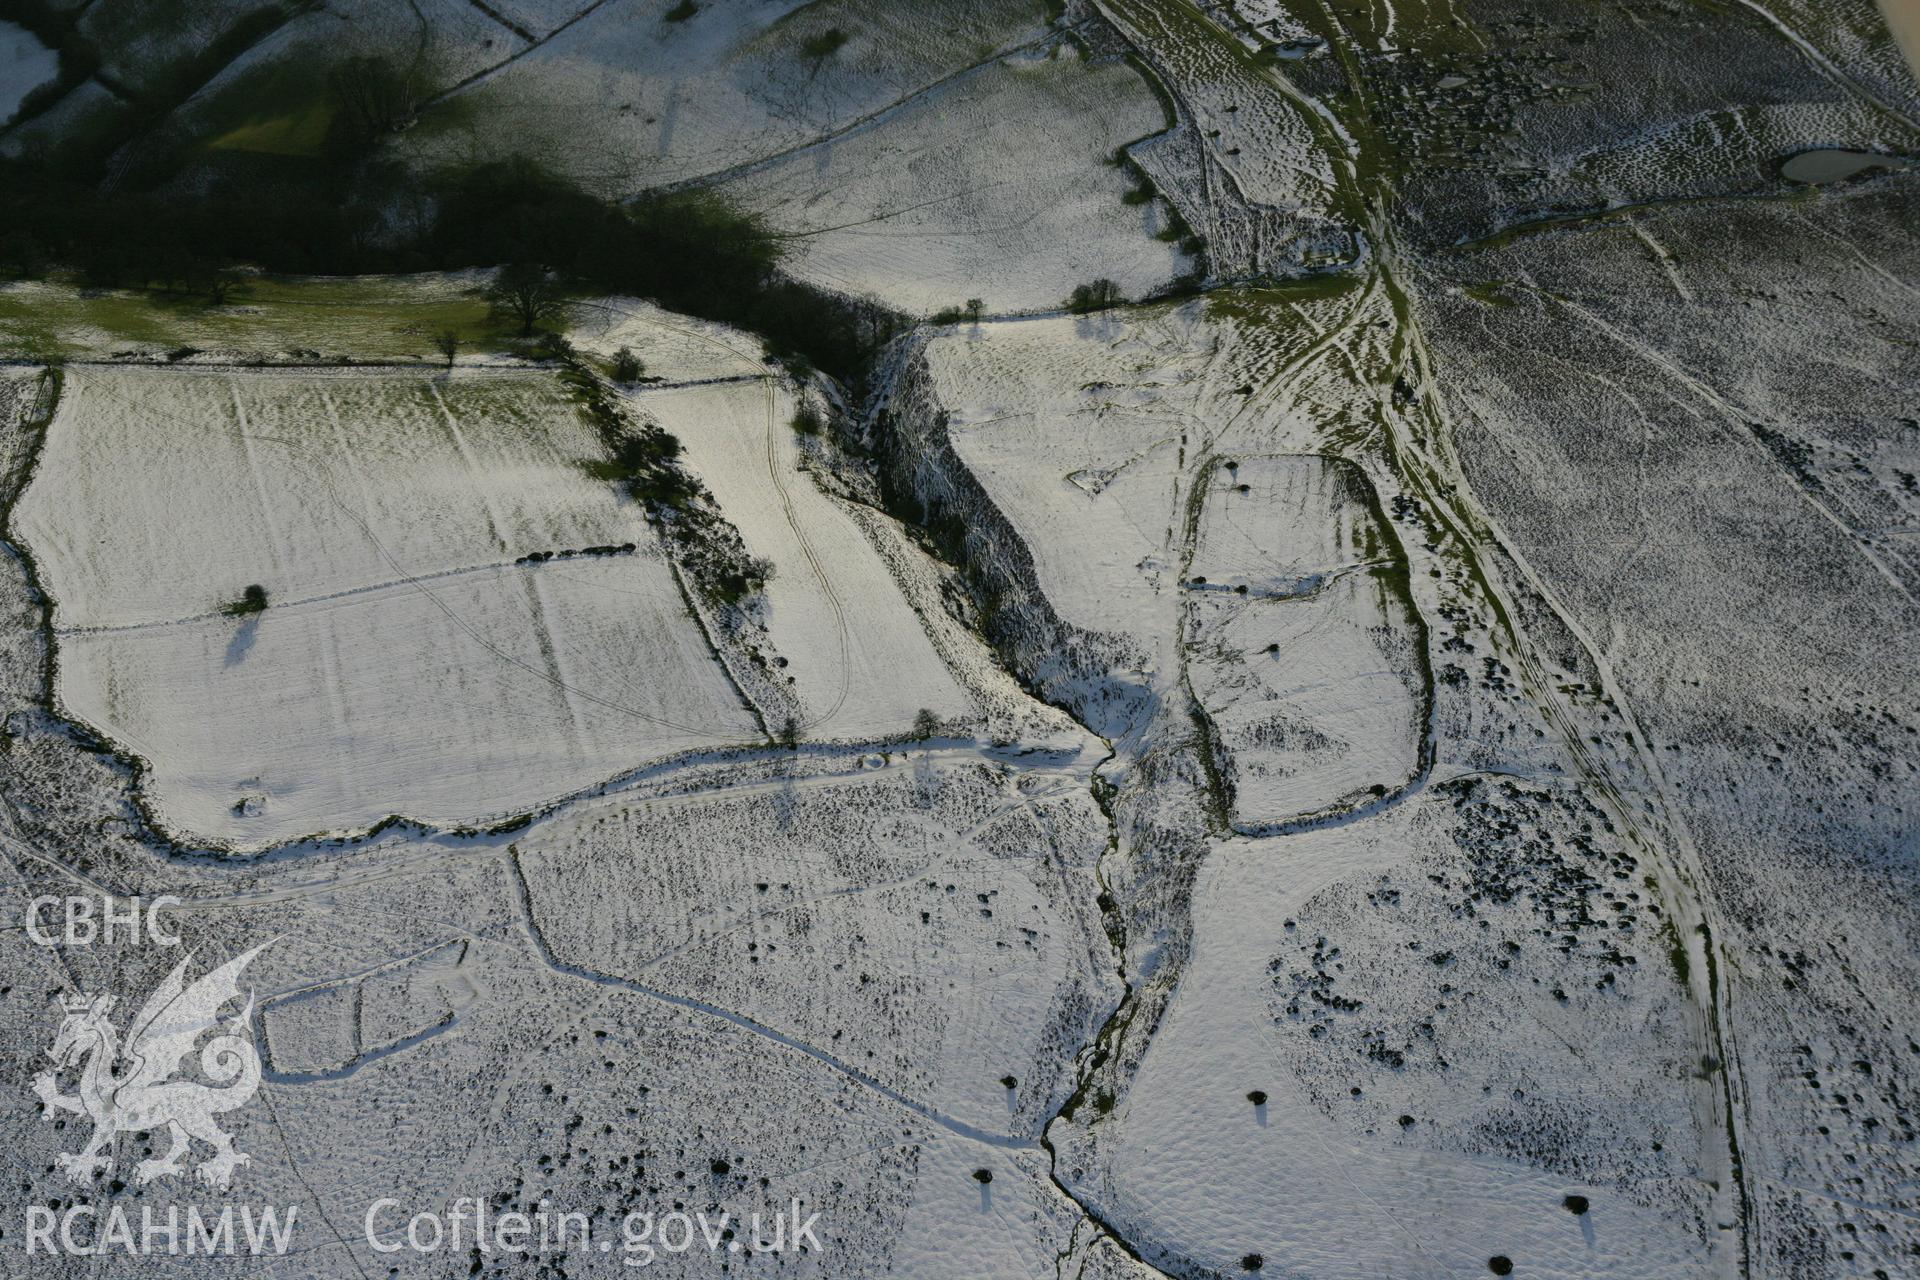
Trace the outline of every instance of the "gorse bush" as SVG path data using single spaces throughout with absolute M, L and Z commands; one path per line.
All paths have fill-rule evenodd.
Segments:
M 607 457 L 583 463 L 589 475 L 620 484 L 647 509 L 648 519 L 661 527 L 678 564 L 708 601 L 734 613 L 774 575 L 772 562 L 749 554 L 737 529 L 725 520 L 706 488 L 678 463 L 683 448 L 677 438 L 656 424 L 636 420 L 622 399 L 571 349 L 558 356 L 563 365 L 562 378 L 607 451 Z
M 673 465 L 683 450 L 677 437 L 659 427 L 650 427 L 638 433 L 624 436 L 611 445 L 611 459 L 586 463 L 586 470 L 597 479 L 624 483 L 635 498 L 650 504 L 671 508 L 683 506 L 696 492 L 685 472 Z
M 713 587 L 715 596 L 724 604 L 737 604 L 762 588 L 774 577 L 775 567 L 771 561 L 763 557 L 751 557 L 735 566 L 725 569 L 715 576 Z
M 268 604 L 268 598 L 264 587 L 258 584 L 250 584 L 244 589 L 240 598 L 224 606 L 223 611 L 226 615 L 240 617 L 257 614 L 265 610 Z
M 845 31 L 837 27 L 833 27 L 807 38 L 801 45 L 801 51 L 804 56 L 811 59 L 822 59 L 835 53 L 848 42 L 849 36 Z

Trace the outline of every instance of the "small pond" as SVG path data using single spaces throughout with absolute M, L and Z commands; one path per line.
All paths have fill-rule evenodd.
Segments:
M 1905 161 L 1899 157 L 1864 151 L 1841 149 L 1813 149 L 1793 155 L 1783 162 L 1780 171 L 1788 180 L 1809 185 L 1816 185 L 1846 180 L 1872 169 L 1905 167 Z

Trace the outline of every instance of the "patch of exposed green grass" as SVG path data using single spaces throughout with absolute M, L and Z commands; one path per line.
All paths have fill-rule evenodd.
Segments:
M 1666 946 L 1668 958 L 1677 982 L 1684 988 L 1688 985 L 1690 978 L 1690 959 L 1685 945 L 1673 921 L 1670 917 L 1662 923 L 1662 936 Z
M 201 296 L 153 291 L 83 289 L 64 282 L 24 283 L 0 287 L 0 355 L 40 358 L 106 356 L 127 349 L 165 351 L 184 347 L 269 353 L 312 352 L 316 358 L 385 359 L 440 359 L 433 336 L 448 329 L 458 333 L 470 348 L 489 349 L 502 341 L 485 299 L 462 278 L 435 275 L 420 277 L 293 278 L 264 276 L 250 279 L 243 297 L 236 304 L 211 308 Z
M 1503 282 L 1495 280 L 1463 286 L 1462 292 L 1467 296 L 1485 305 L 1500 307 L 1512 307 L 1515 301 L 1500 291 Z
M 311 156 L 320 154 L 332 117 L 332 110 L 326 103 L 317 102 L 303 109 L 240 125 L 209 141 L 209 150 L 228 150 L 287 156 Z
M 1289 304 L 1324 300 L 1342 296 L 1361 284 L 1357 277 L 1348 273 L 1331 272 L 1304 276 L 1269 286 L 1222 289 L 1208 293 L 1206 302 L 1209 320 L 1230 320 L 1270 323 L 1285 317 L 1275 309 Z

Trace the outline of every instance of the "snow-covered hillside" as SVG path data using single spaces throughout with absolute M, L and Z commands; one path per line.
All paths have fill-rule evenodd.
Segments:
M 285 1255 L 165 1258 L 183 1277 L 710 1276 L 1025 1278 L 1888 1280 L 1920 1271 L 1920 827 L 1920 91 L 1870 0 L 1325 5 L 1284 0 L 337 0 L 316 4 L 62 2 L 0 9 L 0 169 L 15 227 L 0 226 L 0 1058 L 4 1245 L 27 1250 L 36 1213 L 293 1208 L 300 1223 Z M 206 1095 L 192 1064 L 144 1094 L 171 1023 L 133 1017 L 190 954 L 193 973 L 250 955 L 201 1074 L 244 1082 L 218 1121 L 245 1163 L 195 1128 L 175 1170 L 157 1144 Z M 253 258 L 90 244 L 120 207 L 228 209 Z M 405 1233 L 484 1213 L 576 1212 L 591 1238 L 513 1249 Z M 162 1263 L 135 1246 L 82 1255 L 56 1234 L 20 1274 L 135 1280 Z M 73 937 L 71 898 L 107 920 L 163 894 L 181 942 Z M 818 1238 L 765 1251 L 748 1219 L 798 1205 Z

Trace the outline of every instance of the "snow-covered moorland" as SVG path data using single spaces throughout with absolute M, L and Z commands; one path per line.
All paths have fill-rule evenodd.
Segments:
M 110 254 L 5 184 L 0 238 L 0 1063 L 3 1244 L 33 1210 L 290 1205 L 301 1226 L 286 1257 L 166 1260 L 182 1276 L 627 1276 L 636 1221 L 688 1223 L 646 1273 L 863 1277 L 1893 1280 L 1920 1266 L 1920 874 L 1920 551 L 1920 91 L 1868 0 L 1327 5 L 1286 0 L 355 0 L 318 6 L 64 1 L 16 7 L 59 78 L 0 139 L 1 163 L 95 218 L 248 194 L 228 232 L 253 255 Z M 200 966 L 259 949 L 224 1054 L 259 1057 L 260 1091 L 221 1119 L 247 1157 L 225 1188 L 172 1181 L 147 1124 L 74 1159 L 119 1103 L 54 1037 L 105 1016 L 114 1036 L 187 950 Z M 577 1210 L 606 1248 L 393 1247 L 407 1217 Z M 45 938 L 28 904 L 165 895 L 184 951 Z M 22 1274 L 136 1280 L 158 1263 L 132 1249 L 68 1258 L 56 1240 Z M 756 1253 L 745 1218 L 800 1202 L 819 1228 L 805 1252 Z M 327 195 L 283 221 L 277 196 Z M 154 1045 L 129 1028 L 126 1071 Z

